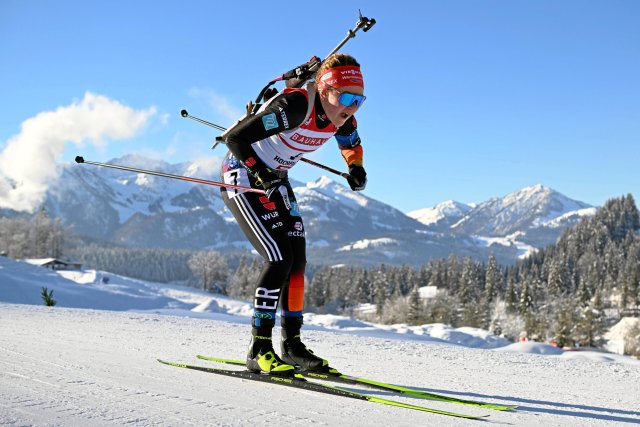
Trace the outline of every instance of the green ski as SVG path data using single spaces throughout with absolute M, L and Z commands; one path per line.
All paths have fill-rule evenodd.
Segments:
M 465 405 L 479 407 L 486 409 L 497 410 L 503 411 L 516 409 L 517 406 L 495 404 L 472 400 L 467 400 L 424 391 L 363 378 L 343 374 L 332 368 L 329 373 L 319 373 L 300 371 L 296 371 L 301 375 L 308 378 L 323 380 L 353 385 L 363 385 L 375 389 L 394 392 L 423 399 Z M 197 355 L 198 359 L 240 366 L 244 366 L 245 362 L 238 360 L 220 358 Z
M 356 392 L 338 387 L 314 382 L 306 379 L 301 374 L 296 374 L 292 377 L 284 377 L 259 373 L 243 370 L 227 370 L 195 365 L 171 362 L 157 359 L 161 363 L 176 367 L 200 371 L 215 374 L 285 386 L 349 398 L 387 405 L 419 411 L 461 418 L 470 419 L 481 419 L 487 417 L 487 415 L 480 416 L 470 415 L 439 410 L 437 409 L 413 405 Z

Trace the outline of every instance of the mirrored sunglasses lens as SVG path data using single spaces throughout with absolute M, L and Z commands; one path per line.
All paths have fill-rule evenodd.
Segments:
M 340 103 L 346 106 L 350 106 L 354 104 L 355 102 L 356 107 L 360 107 L 364 101 L 366 97 L 361 95 L 358 95 L 350 93 L 342 93 L 339 99 Z

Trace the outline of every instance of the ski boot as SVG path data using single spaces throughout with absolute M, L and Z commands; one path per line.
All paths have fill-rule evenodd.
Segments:
M 249 371 L 256 372 L 263 372 L 272 375 L 290 377 L 294 377 L 294 366 L 285 363 L 278 357 L 273 348 L 272 341 L 272 329 L 275 323 L 275 319 L 259 319 L 260 326 L 255 326 L 256 320 L 255 317 L 252 323 L 252 336 L 246 361 L 246 366 Z
M 282 360 L 289 365 L 293 365 L 304 371 L 309 371 L 323 373 L 329 372 L 330 370 L 328 361 L 318 357 L 302 343 L 300 336 L 300 332 L 303 321 L 303 317 L 285 317 L 281 317 L 282 335 L 281 345 L 282 355 Z

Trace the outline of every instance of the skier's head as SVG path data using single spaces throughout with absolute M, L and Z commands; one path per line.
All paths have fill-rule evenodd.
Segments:
M 322 63 L 316 74 L 316 84 L 325 113 L 332 123 L 338 127 L 342 126 L 355 112 L 361 106 L 365 99 L 364 94 L 364 83 L 360 69 L 360 64 L 351 56 L 347 54 L 335 53 L 326 58 Z

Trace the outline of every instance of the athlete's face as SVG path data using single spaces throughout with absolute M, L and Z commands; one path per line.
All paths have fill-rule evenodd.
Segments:
M 325 112 L 330 121 L 337 127 L 341 127 L 356 111 L 358 107 L 355 102 L 349 106 L 344 105 L 339 101 L 341 93 L 350 93 L 358 95 L 363 95 L 363 88 L 359 86 L 345 86 L 338 89 L 328 87 L 321 92 L 321 102 Z

